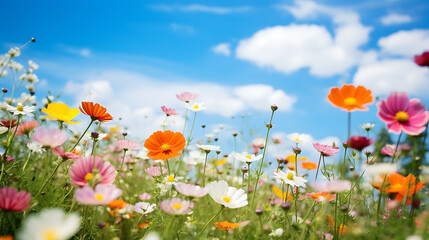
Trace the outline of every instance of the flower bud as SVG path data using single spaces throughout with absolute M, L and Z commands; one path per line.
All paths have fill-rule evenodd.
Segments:
M 280 157 L 278 158 L 277 159 L 278 164 L 279 164 L 283 163 L 284 159 Z
M 244 173 L 246 173 L 248 170 L 249 169 L 245 166 L 241 168 L 241 171 Z
M 272 106 L 271 104 L 271 109 L 272 111 L 276 111 L 278 109 L 278 105 L 277 107 L 274 103 Z
M 342 144 L 344 148 L 348 148 L 349 146 L 348 141 L 344 141 Z
M 355 167 L 354 166 L 350 166 L 349 170 L 350 168 L 350 171 L 354 171 Z
M 238 135 L 235 131 L 232 135 L 234 137 L 236 137 Z
M 91 138 L 94 139 L 98 139 L 99 133 L 95 132 L 92 132 L 91 134 Z
M 270 129 L 274 126 L 270 123 L 266 123 L 265 126 Z
M 371 154 L 371 152 L 369 151 L 365 151 L 364 153 L 366 157 L 369 157 Z
M 287 211 L 291 208 L 291 204 L 287 202 L 281 204 L 281 208 L 285 211 Z
M 207 126 L 204 124 L 202 124 L 201 127 L 204 128 Z
M 123 132 L 122 134 L 124 137 L 128 135 L 128 133 L 127 132 Z
M 285 159 L 284 158 L 283 164 L 287 165 L 289 161 Z
M 217 142 L 218 140 L 217 136 L 215 139 L 214 137 L 214 141 Z
M 35 38 L 33 36 L 31 39 L 32 42 L 36 42 Z
M 220 154 L 221 152 L 222 151 L 218 150 L 217 149 L 216 154 Z
M 293 147 L 293 152 L 296 154 L 300 154 L 302 150 L 301 149 L 297 147 Z
M 344 205 L 340 207 L 341 211 L 343 212 L 347 212 L 348 208 L 348 206 Z
M 283 169 L 284 167 L 285 166 L 281 164 L 277 167 L 280 169 Z
M 259 208 L 255 210 L 256 215 L 260 216 L 261 215 L 263 214 L 263 210 Z
M 9 92 L 8 91 L 6 88 L 2 88 L 2 92 L 5 93 Z

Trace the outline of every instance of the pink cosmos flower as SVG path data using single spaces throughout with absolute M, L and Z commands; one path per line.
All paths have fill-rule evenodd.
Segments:
M 197 98 L 199 95 L 195 93 L 185 92 L 183 92 L 179 94 L 176 94 L 177 97 L 180 101 L 187 102 L 191 101 Z
M 17 130 L 15 136 L 19 136 L 28 134 L 35 128 L 39 126 L 39 123 L 35 120 L 31 120 L 33 121 L 28 121 L 18 126 L 17 125 Z
M 147 200 L 151 199 L 152 195 L 151 197 L 151 194 L 147 193 L 144 193 L 138 196 L 139 198 L 139 199 L 143 200 Z
M 37 142 L 40 145 L 46 147 L 50 147 L 50 148 L 59 146 L 63 144 L 67 139 L 67 137 L 66 132 L 58 129 L 53 128 L 49 129 L 44 127 L 40 127 L 35 130 L 31 137 L 33 141 Z
M 137 150 L 141 148 L 140 144 L 136 142 L 134 142 L 127 140 L 119 140 L 115 142 L 116 145 L 126 151 L 129 150 Z
M 429 51 L 427 51 L 425 52 L 420 55 L 416 55 L 414 56 L 414 60 L 416 64 L 423 67 L 424 66 L 429 67 Z
M 327 145 L 322 144 L 318 143 L 313 143 L 313 145 L 317 151 L 321 152 L 322 155 L 327 156 L 332 156 L 339 152 L 339 147 Z
M 177 113 L 175 109 L 171 108 L 167 108 L 166 106 L 162 106 L 161 108 L 164 113 L 168 116 L 173 115 L 177 115 L 180 113 Z
M 133 210 L 141 214 L 147 215 L 148 214 L 152 212 L 156 209 L 156 204 L 151 204 L 147 202 L 138 202 L 133 206 Z
M 73 184 L 80 187 L 88 185 L 88 181 L 93 180 L 96 182 L 104 184 L 112 184 L 115 180 L 117 173 L 115 169 L 110 162 L 104 161 L 99 157 L 95 157 L 95 166 L 96 174 L 93 173 L 94 157 L 90 157 L 88 158 L 81 158 L 75 161 L 70 168 L 69 173 L 71 180 Z
M 190 201 L 183 200 L 178 198 L 175 198 L 171 199 L 165 200 L 159 203 L 160 208 L 164 211 L 170 214 L 177 215 L 184 215 L 190 213 L 194 205 L 194 203 Z
M 389 156 L 393 156 L 394 152 L 395 152 L 395 155 L 399 155 L 400 152 L 398 148 L 396 151 L 395 150 L 395 145 L 391 144 L 388 144 L 382 148 L 381 151 L 382 154 L 385 155 Z
M 23 190 L 18 192 L 17 189 L 13 188 L 3 187 L 5 188 L 0 188 L 0 209 L 2 209 L 7 211 L 22 212 L 26 210 L 30 207 L 31 195 L 31 194 Z
M 149 176 L 154 177 L 156 177 L 161 176 L 161 172 L 159 167 L 149 167 L 151 168 L 146 168 L 145 170 Z M 162 168 L 162 174 L 165 174 L 167 171 L 167 169 L 163 167 Z
M 122 193 L 122 190 L 118 188 L 114 185 L 98 184 L 94 189 L 91 187 L 87 186 L 80 188 L 75 191 L 75 197 L 77 201 L 85 205 L 106 205 L 110 202 L 117 199 Z
M 64 159 L 75 159 L 75 160 L 80 158 L 79 155 L 77 155 L 71 152 L 64 152 L 63 148 L 59 147 L 54 147 L 56 148 L 51 148 L 51 151 L 56 155 L 60 156 Z
M 364 136 L 351 136 L 348 141 L 348 143 L 349 147 L 355 149 L 359 151 L 361 151 L 366 147 L 367 147 L 373 143 L 373 140 L 368 138 Z
M 419 134 L 425 130 L 425 126 L 429 119 L 429 113 L 426 109 L 426 107 L 420 100 L 415 98 L 410 100 L 407 93 L 403 92 L 393 92 L 388 96 L 387 100 L 382 99 L 377 105 L 379 110 L 377 113 L 381 120 L 386 123 L 389 131 L 398 134 L 403 130 L 406 134 L 414 136 Z
M 181 183 L 182 184 L 177 184 L 175 187 L 177 191 L 183 195 L 190 197 L 201 197 L 205 196 L 208 192 L 208 190 L 206 187 L 202 187 L 195 185 L 191 184 L 187 184 Z
M 321 192 L 341 192 L 350 190 L 351 186 L 351 182 L 346 180 L 334 180 L 334 181 L 319 183 L 317 183 L 313 184 L 313 188 Z

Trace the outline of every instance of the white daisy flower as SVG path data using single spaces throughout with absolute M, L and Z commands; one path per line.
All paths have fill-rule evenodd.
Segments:
M 47 209 L 37 214 L 33 214 L 26 218 L 24 222 L 17 235 L 18 235 L 17 239 L 24 240 L 43 240 L 47 239 L 66 240 L 71 238 L 80 228 L 80 222 L 81 218 L 78 214 L 74 213 L 67 214 L 61 209 Z
M 297 144 L 304 143 L 310 140 L 311 138 L 311 136 L 307 134 L 300 134 L 295 132 L 295 133 L 288 134 L 287 137 L 287 138 L 293 142 L 295 142 Z
M 15 48 L 11 48 L 8 52 L 8 56 L 11 57 L 16 57 L 20 56 L 20 49 L 17 47 L 13 47 Z
M 27 143 L 27 147 L 30 148 L 28 149 L 34 153 L 43 153 L 45 150 L 42 145 L 41 145 L 37 143 Z
M 28 66 L 29 65 L 31 69 L 36 70 L 39 68 L 39 65 L 34 62 L 35 61 L 29 60 L 28 62 Z
M 270 236 L 281 237 L 283 233 L 283 229 L 282 228 L 278 228 L 278 229 L 272 231 L 269 235 Z
M 207 152 L 220 150 L 220 147 L 219 146 L 209 145 L 202 145 L 196 144 L 197 147 Z
M 151 204 L 147 202 L 138 202 L 133 206 L 133 210 L 141 214 L 147 215 L 148 214 L 152 212 L 156 209 L 156 204 Z
M 249 154 L 246 152 L 242 152 L 244 153 L 235 153 L 233 154 L 235 158 L 236 159 L 240 161 L 248 164 L 253 162 L 256 161 L 260 160 L 262 157 L 262 155 L 260 154 L 256 156 L 253 154 Z
M 222 180 L 223 181 L 215 181 L 210 183 L 206 185 L 209 194 L 213 199 L 213 200 L 222 205 L 228 208 L 239 208 L 248 205 L 247 195 L 243 189 L 237 189 L 233 187 L 229 187 L 227 182 Z
M 376 124 L 366 123 L 364 124 L 362 124 L 361 127 L 367 131 L 368 131 L 374 127 L 375 125 Z
M 274 172 L 274 174 L 273 178 L 277 180 L 279 183 L 283 183 L 288 184 L 293 187 L 301 187 L 305 188 L 306 186 L 305 182 L 309 181 L 301 177 L 297 176 L 295 172 L 288 169 L 286 169 L 286 173 L 281 170 L 277 171 L 279 172 Z
M 192 103 L 194 104 L 187 103 L 186 106 L 186 108 L 194 112 L 199 112 L 197 111 L 205 110 L 206 108 L 204 103 Z
M 7 106 L 7 110 L 15 115 L 25 115 L 32 116 L 32 112 L 34 112 L 34 106 L 24 106 L 20 103 L 19 102 L 17 107 L 14 107 L 9 105 Z
M 24 66 L 20 64 L 20 63 L 12 61 L 8 66 L 10 68 L 15 70 L 16 71 L 21 71 L 23 67 Z

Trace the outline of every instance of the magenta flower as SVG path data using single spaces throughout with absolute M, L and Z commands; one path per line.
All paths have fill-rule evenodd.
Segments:
M 180 113 L 177 113 L 175 109 L 171 108 L 167 108 L 166 106 L 162 106 L 161 108 L 164 113 L 168 116 L 173 115 L 177 115 Z
M 208 189 L 205 187 L 201 187 L 196 185 L 180 183 L 175 186 L 176 190 L 183 195 L 190 197 L 202 197 L 206 195 L 208 193 Z
M 66 132 L 55 128 L 50 129 L 43 127 L 37 128 L 31 137 L 33 141 L 37 142 L 40 145 L 44 147 L 50 147 L 50 148 L 59 146 L 63 144 L 67 139 L 67 137 Z
M 183 92 L 179 94 L 176 94 L 177 98 L 181 101 L 183 101 L 188 103 L 188 102 L 193 100 L 197 98 L 200 95 L 193 93 L 187 92 Z
M 373 143 L 373 140 L 370 139 L 364 136 L 352 136 L 348 141 L 348 143 L 349 147 L 355 149 L 359 151 L 361 151 L 366 147 L 367 147 Z
M 118 188 L 114 185 L 99 184 L 93 189 L 92 187 L 86 186 L 82 188 L 80 188 L 75 191 L 75 197 L 77 201 L 85 205 L 106 205 L 110 202 L 117 199 L 122 193 L 122 190 Z
M 25 211 L 26 210 L 30 207 L 31 195 L 31 194 L 23 190 L 18 192 L 17 189 L 13 188 L 3 187 L 5 188 L 0 188 L 0 209 L 8 211 L 21 212 Z
M 334 181 L 319 183 L 315 183 L 313 186 L 314 189 L 321 192 L 341 192 L 350 190 L 351 186 L 351 182 L 346 180 L 334 180 Z
M 403 131 L 409 135 L 415 136 L 419 134 L 425 130 L 425 126 L 429 119 L 429 113 L 426 108 L 426 107 L 420 100 L 415 98 L 410 100 L 407 93 L 403 92 L 393 92 L 388 96 L 387 100 L 381 100 L 377 105 L 379 110 L 377 114 L 383 122 L 385 122 L 389 131 L 398 134 Z
M 18 126 L 17 125 L 17 130 L 15 136 L 27 135 L 28 134 L 35 128 L 39 126 L 39 123 L 35 120 L 31 120 L 33 121 L 28 121 Z
M 99 157 L 95 157 L 95 171 L 93 172 L 94 161 L 94 157 L 90 157 L 88 158 L 81 158 L 75 161 L 70 168 L 69 173 L 71 180 L 73 184 L 80 187 L 88 185 L 88 181 L 92 180 L 97 183 L 108 184 L 112 184 L 115 180 L 117 173 L 115 169 L 110 162 L 104 161 Z
M 116 145 L 126 151 L 129 150 L 137 150 L 141 148 L 140 144 L 136 142 L 134 142 L 127 140 L 119 140 L 115 142 Z
M 322 144 L 318 143 L 313 143 L 313 145 L 317 151 L 318 151 L 324 156 L 332 156 L 339 152 L 339 147 L 327 145 Z
M 71 152 L 64 152 L 63 148 L 59 147 L 54 147 L 56 148 L 51 148 L 51 151 L 56 155 L 61 157 L 66 160 L 69 159 L 75 159 L 75 160 L 80 158 L 79 155 L 77 155 Z
M 161 176 L 161 172 L 159 167 L 149 167 L 151 168 L 146 168 L 145 170 L 149 176 L 154 177 L 156 177 Z M 162 174 L 165 174 L 167 171 L 167 169 L 163 167 L 162 168 Z
M 416 64 L 420 66 L 424 66 L 429 67 L 429 51 L 427 51 L 425 52 L 420 55 L 418 55 L 414 56 L 414 60 Z
M 194 205 L 194 203 L 190 201 L 183 200 L 178 198 L 175 198 L 171 199 L 165 200 L 159 203 L 160 208 L 165 212 L 170 214 L 177 215 L 184 215 L 190 213 Z

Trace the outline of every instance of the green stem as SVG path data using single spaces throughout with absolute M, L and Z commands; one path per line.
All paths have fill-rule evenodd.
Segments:
M 208 221 L 200 231 L 197 236 L 196 239 L 199 239 L 200 236 L 207 227 L 213 220 L 214 219 L 220 214 L 225 207 L 222 205 L 220 210 Z
M 69 149 L 68 153 L 69 152 L 73 151 L 80 142 L 83 137 L 90 127 L 94 121 L 92 118 L 90 123 L 83 133 L 73 147 L 70 149 Z
M 7 145 L 7 146 L 3 155 L 3 160 L 6 160 L 7 158 L 7 153 L 10 148 L 10 147 L 12 144 L 15 136 L 21 119 L 21 115 L 18 115 L 18 118 L 17 123 L 12 135 L 8 138 Z M 11 126 L 13 121 L 11 120 L 10 119 Z
M 343 180 L 345 176 L 345 171 L 346 167 L 345 169 L 346 165 L 346 160 L 347 148 L 345 148 L 344 152 L 344 156 L 342 170 L 341 179 Z
M 247 178 L 248 192 L 250 192 L 250 168 L 251 162 L 246 163 L 248 164 L 248 174 Z
M 30 153 L 29 153 L 27 158 L 25 164 L 23 165 L 22 172 L 24 172 L 27 165 L 31 156 L 32 152 L 30 150 Z
M 55 168 L 54 170 L 49 177 L 43 184 L 36 194 L 33 199 L 36 199 L 41 192 L 49 181 L 50 181 L 60 166 L 63 162 L 61 161 Z
M 317 170 L 316 171 L 315 181 L 316 183 L 317 179 L 318 174 L 321 161 L 322 155 L 322 153 L 320 153 L 318 164 Z
M 205 186 L 205 173 L 207 160 L 208 154 L 206 151 L 205 154 L 206 152 L 204 165 L 203 176 L 203 186 Z

